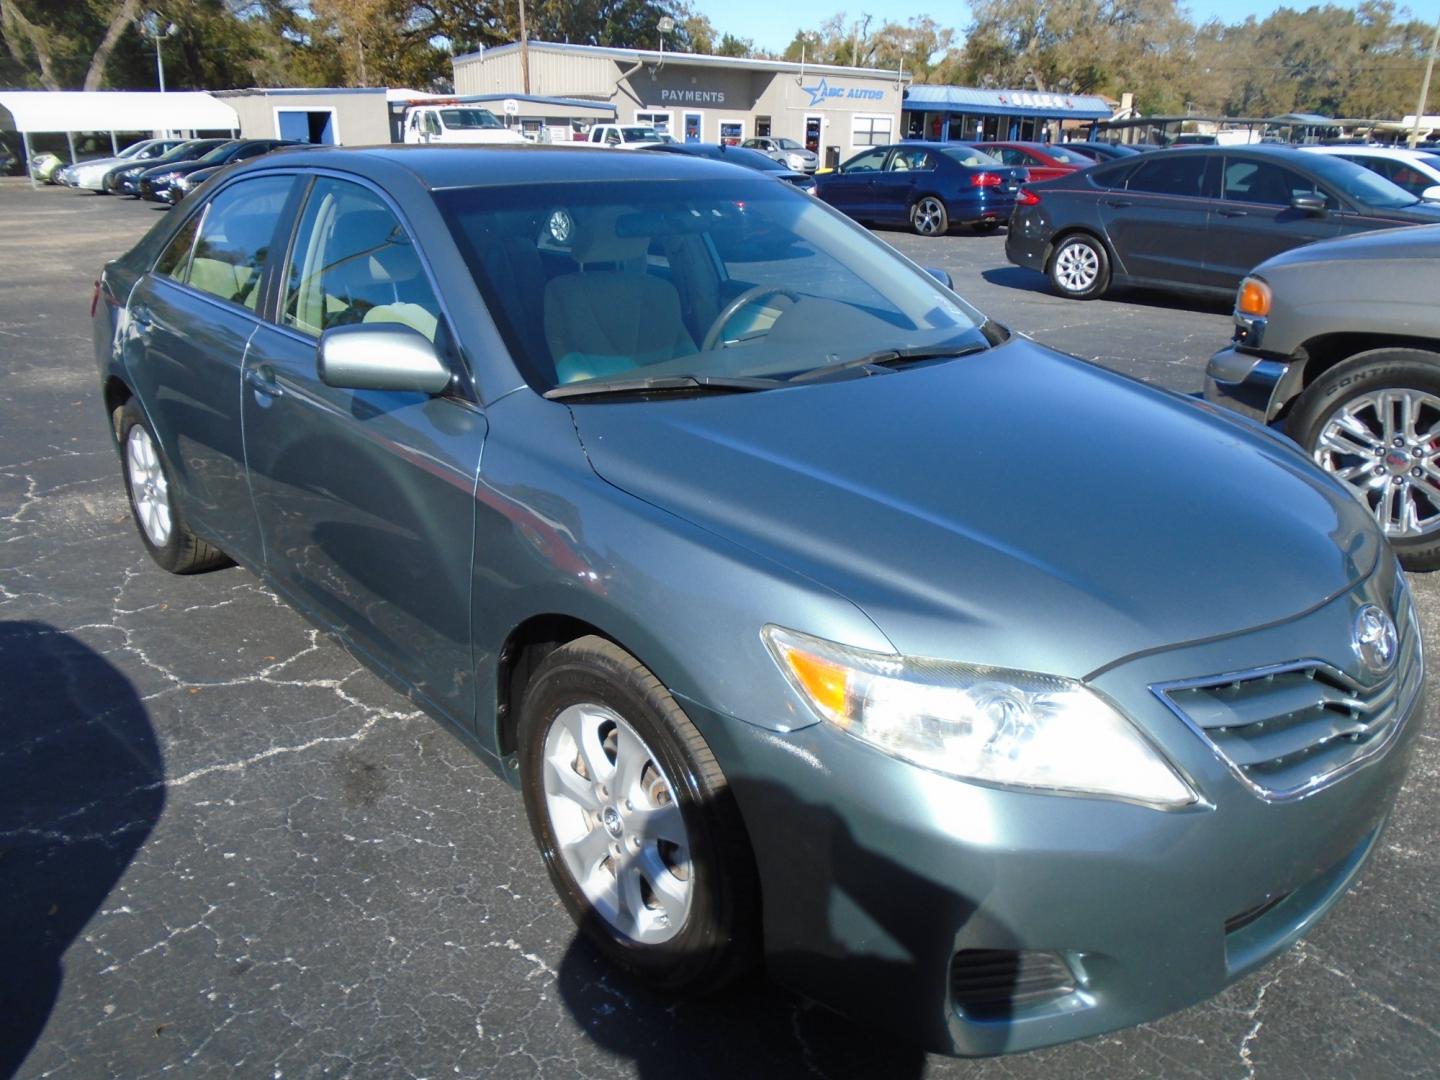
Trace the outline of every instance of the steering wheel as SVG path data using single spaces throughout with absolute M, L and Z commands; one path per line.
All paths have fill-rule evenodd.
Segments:
M 731 300 L 720 312 L 707 330 L 701 348 L 702 352 L 712 351 L 721 340 L 725 326 L 733 319 L 738 312 L 756 301 L 773 296 L 785 296 L 793 302 L 799 302 L 799 297 L 793 290 L 783 287 L 760 285 L 748 289 Z

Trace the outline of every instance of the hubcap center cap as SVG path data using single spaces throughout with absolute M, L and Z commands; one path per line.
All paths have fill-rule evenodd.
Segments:
M 600 816 L 602 825 L 613 838 L 618 839 L 623 835 L 623 824 L 619 814 L 615 807 L 608 806 L 603 809 Z
M 1384 462 L 1389 471 L 1394 475 L 1404 475 L 1411 467 L 1412 463 L 1411 456 L 1402 448 L 1394 448 L 1385 454 Z

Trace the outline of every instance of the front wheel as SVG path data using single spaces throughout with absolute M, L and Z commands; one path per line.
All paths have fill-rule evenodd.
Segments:
M 1104 246 L 1098 239 L 1086 234 L 1075 234 L 1065 238 L 1056 248 L 1049 263 L 1048 273 L 1052 286 L 1057 293 L 1068 298 L 1086 300 L 1101 297 L 1108 288 L 1110 275 L 1108 255 Z
M 925 236 L 933 236 L 944 235 L 949 229 L 948 215 L 944 204 L 938 197 L 926 196 L 917 200 L 911 209 L 910 219 L 912 227 L 917 234 Z
M 1405 568 L 1420 571 L 1440 569 L 1440 354 L 1415 349 L 1386 349 L 1360 354 L 1324 373 L 1302 395 L 1288 421 L 1288 431 L 1322 468 L 1344 484 L 1372 512 Z
M 588 636 L 557 649 L 538 667 L 524 695 L 519 733 L 523 791 L 530 823 L 554 886 L 572 917 L 608 960 L 669 990 L 708 991 L 727 984 L 750 967 L 758 950 L 758 892 L 748 840 L 722 772 L 698 731 L 656 677 L 613 642 Z

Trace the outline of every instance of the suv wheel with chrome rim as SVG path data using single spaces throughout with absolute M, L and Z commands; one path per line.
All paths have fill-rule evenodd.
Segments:
M 1403 565 L 1412 570 L 1440 569 L 1440 355 L 1415 349 L 1384 349 L 1358 355 L 1324 373 L 1302 394 L 1289 421 L 1288 430 L 1322 468 L 1344 484 L 1372 512 Z
M 553 882 L 574 920 L 609 959 L 669 989 L 708 990 L 727 983 L 749 967 L 756 951 L 758 895 L 748 840 L 724 778 L 702 737 L 658 679 L 630 655 L 605 638 L 585 637 L 556 649 L 538 666 L 525 691 L 518 735 L 522 783 L 530 823 Z
M 1086 300 L 1100 297 L 1107 291 L 1110 280 L 1110 265 L 1104 243 L 1089 234 L 1077 233 L 1064 238 L 1055 248 L 1046 271 L 1056 292 L 1068 298 Z

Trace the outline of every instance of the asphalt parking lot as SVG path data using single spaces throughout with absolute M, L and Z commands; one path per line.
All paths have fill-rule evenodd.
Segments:
M 1440 1061 L 1440 940 L 1437 935 L 1440 738 L 1433 681 L 1416 759 L 1390 827 L 1356 889 L 1293 950 L 1211 1002 L 1141 1028 L 1013 1058 L 966 1062 L 927 1056 L 758 981 L 711 1001 L 669 1001 L 606 969 L 574 933 L 531 842 L 520 798 L 458 743 L 238 569 L 190 578 L 169 577 L 151 564 L 133 530 L 98 396 L 87 311 L 95 272 L 165 212 L 154 205 L 0 181 L 0 1045 L 0 1075 L 502 1076 L 1164 1077 L 1433 1076 Z M 949 269 L 960 292 L 995 317 L 1044 343 L 1173 390 L 1198 391 L 1205 358 L 1229 336 L 1228 312 L 1144 295 L 1080 304 L 1050 297 L 1041 278 L 1005 263 L 1002 237 L 923 238 L 890 231 L 880 234 L 922 264 Z M 1414 579 L 1427 639 L 1440 641 L 1440 574 Z M 1044 497 L 1046 456 L 1074 450 L 1037 445 L 1033 460 L 1015 463 L 1016 482 Z

